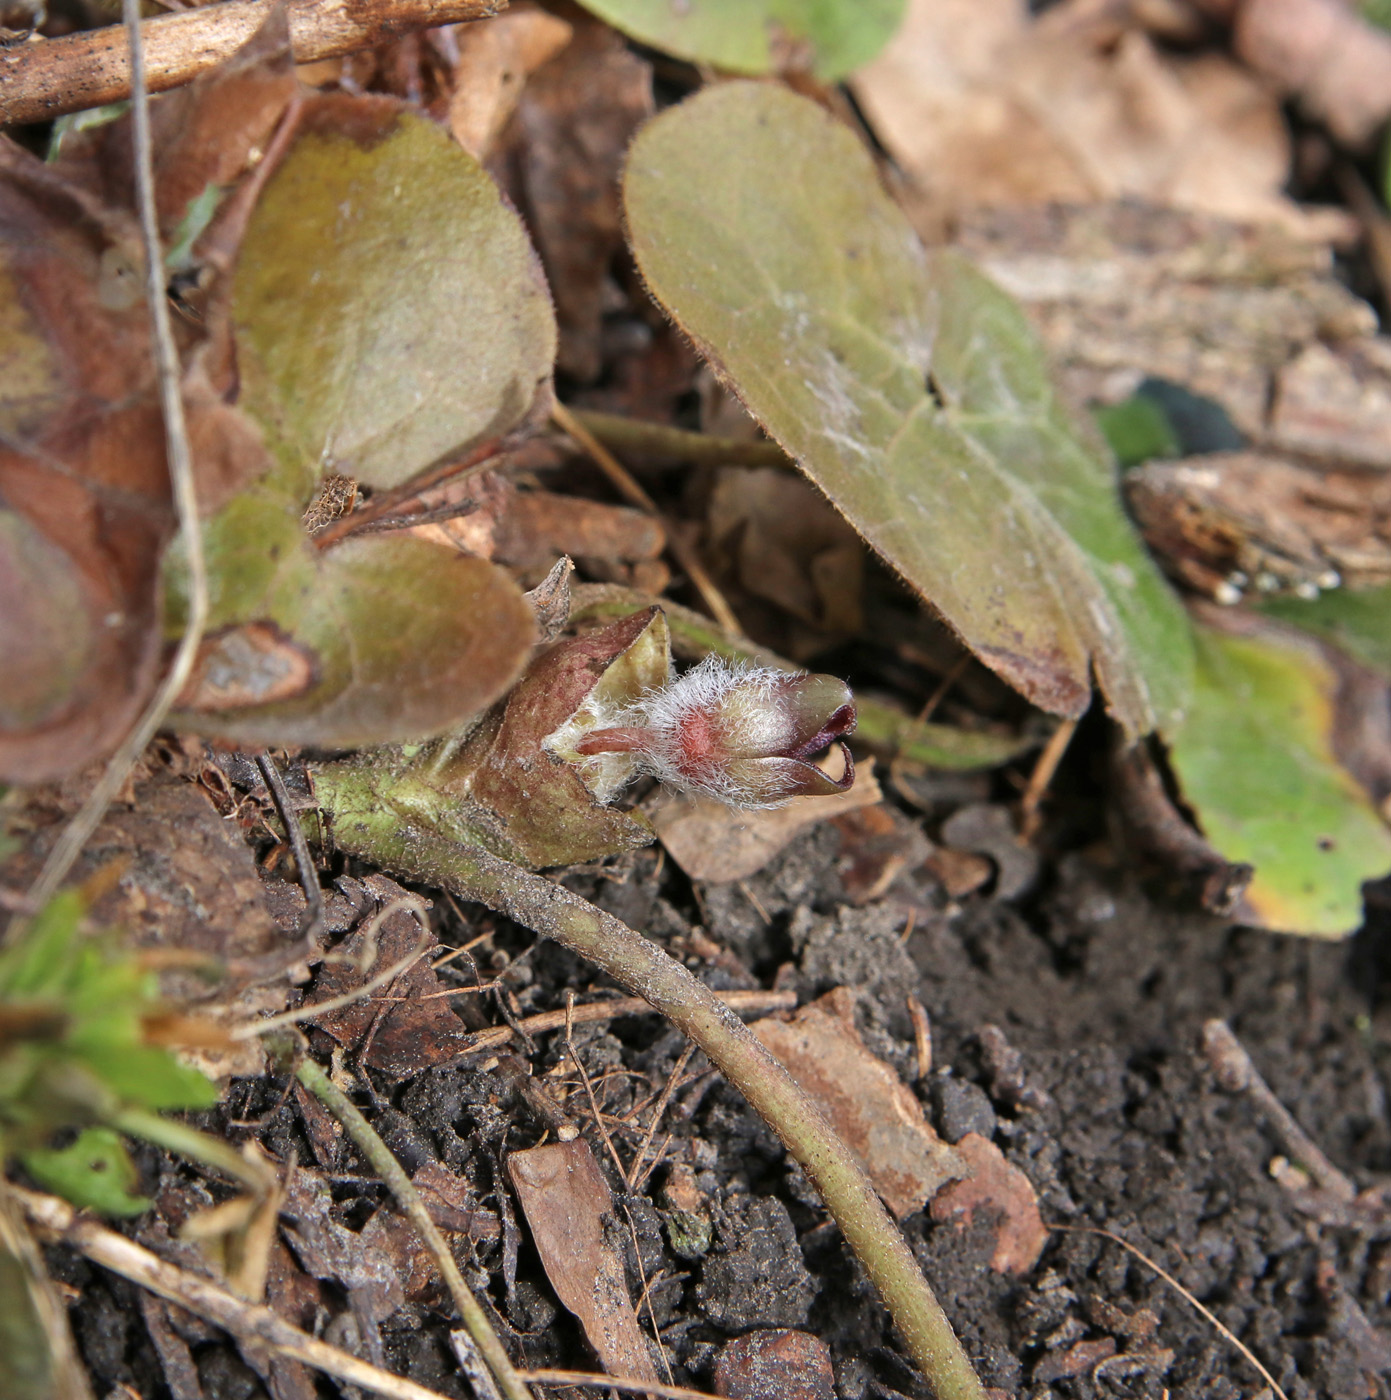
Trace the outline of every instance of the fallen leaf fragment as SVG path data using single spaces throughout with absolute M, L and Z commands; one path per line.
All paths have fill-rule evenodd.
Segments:
M 1319 471 L 1263 452 L 1207 453 L 1171 462 L 1153 461 L 1127 474 L 1124 488 L 1141 530 L 1167 570 L 1190 587 L 1226 603 L 1250 586 L 1260 593 L 1295 592 L 1301 597 L 1341 585 L 1365 587 L 1391 582 L 1391 477 L 1361 471 Z
M 970 211 L 959 220 L 957 246 L 1026 307 L 1050 351 L 1067 394 L 1077 402 L 1118 403 L 1148 377 L 1171 381 L 1220 404 L 1244 435 L 1262 441 L 1272 429 L 1267 419 L 1281 392 L 1275 377 L 1306 350 L 1325 341 L 1340 359 L 1375 345 L 1376 313 L 1334 275 L 1330 231 L 1238 222 L 1146 202 L 1119 202 L 1058 208 L 1020 207 Z M 1357 417 L 1347 416 L 1341 434 L 1344 444 L 1375 437 L 1377 416 L 1354 429 Z M 1339 375 L 1339 407 L 1352 400 L 1347 389 L 1361 372 Z M 1291 386 L 1296 393 L 1312 377 L 1300 374 Z M 1331 437 L 1327 420 L 1319 427 L 1324 443 Z M 1288 416 L 1292 434 L 1303 414 Z
M 652 818 L 653 826 L 669 854 L 690 878 L 719 883 L 745 879 L 763 868 L 801 832 L 811 825 L 882 802 L 882 793 L 870 762 L 858 767 L 853 786 L 844 793 L 800 798 L 785 807 L 767 810 L 739 810 L 713 801 L 677 798 L 658 809 Z
M 839 1136 L 856 1155 L 891 1212 L 900 1220 L 923 1207 L 946 1183 L 966 1175 L 970 1162 L 955 1149 L 940 1140 L 927 1122 L 921 1104 L 890 1067 L 867 1050 L 853 1023 L 853 994 L 842 987 L 797 1012 L 790 1022 L 768 1017 L 752 1024 L 751 1030 L 825 1112 Z
M 1033 1368 L 1031 1379 L 1034 1384 L 1043 1384 L 1085 1375 L 1117 1352 L 1117 1343 L 1114 1337 L 1104 1337 L 1093 1340 L 1078 1342 L 1065 1351 L 1052 1352 L 1043 1357 Z
M 579 1138 L 511 1153 L 506 1164 L 547 1275 L 560 1300 L 578 1319 L 606 1374 L 655 1382 L 656 1372 L 628 1293 L 622 1253 L 610 1232 L 617 1228 L 612 1194 L 585 1140 Z
M 1240 0 L 1233 21 L 1233 40 L 1237 55 L 1281 91 L 1296 95 L 1307 114 L 1325 123 L 1339 141 L 1358 147 L 1370 141 L 1391 114 L 1391 37 L 1352 6 L 1336 0 Z M 1229 11 L 1229 0 L 1205 0 L 1205 8 Z
M 754 469 L 724 468 L 717 475 L 707 514 L 711 547 L 730 553 L 740 585 L 751 594 L 767 600 L 822 633 L 858 634 L 863 626 L 861 601 L 865 550 L 855 531 L 808 482 L 785 471 L 767 467 Z M 825 649 L 825 636 L 818 638 L 818 649 Z
M 946 1186 L 934 1197 L 929 1211 L 936 1222 L 955 1220 L 969 1226 L 978 1210 L 985 1210 L 998 1217 L 991 1267 L 996 1272 L 1022 1276 L 1035 1266 L 1049 1235 L 1039 1211 L 1035 1190 L 1023 1172 L 1008 1162 L 995 1144 L 977 1133 L 967 1133 L 955 1146 L 967 1165 L 969 1175 Z
M 336 1217 L 332 1193 L 326 1177 L 302 1167 L 292 1175 L 281 1210 L 283 1219 L 281 1230 L 303 1269 L 313 1278 L 339 1283 L 349 1295 L 357 1324 L 372 1335 L 363 1339 L 370 1346 L 381 1347 L 376 1325 L 393 1315 L 405 1301 L 402 1279 L 394 1267 L 394 1260 L 384 1251 L 364 1250 L 361 1235 L 347 1228 Z
M 881 803 L 836 815 L 831 819 L 839 834 L 840 850 L 836 864 L 841 886 L 848 900 L 854 905 L 867 905 L 882 898 L 901 872 L 920 865 L 931 856 L 933 848 L 917 824 L 891 805 Z
M 1185 57 L 1164 53 L 1140 29 L 1117 29 L 1116 12 L 1073 0 L 1035 19 L 1022 1 L 914 0 L 905 23 L 881 55 L 853 79 L 854 90 L 876 133 L 915 182 L 937 219 L 979 205 L 1082 203 L 1112 199 L 1139 199 L 1236 218 L 1300 225 L 1305 215 L 1281 192 L 1290 172 L 1290 139 L 1273 93 L 1224 55 L 1209 52 Z
M 392 982 L 350 1005 L 308 1019 L 345 1048 L 355 1049 L 364 1064 L 402 1079 L 456 1058 L 467 1043 L 467 1030 L 441 994 L 446 990 L 429 966 L 429 955 L 439 944 L 431 934 L 419 958 Z M 309 1000 L 324 1001 L 351 992 L 415 949 L 422 940 L 421 925 L 408 908 L 400 908 L 387 918 L 377 931 L 377 955 L 369 967 L 359 967 L 356 960 L 364 952 L 364 929 L 356 930 L 336 951 L 339 956 L 323 965 Z M 381 906 L 406 893 L 384 876 L 372 876 L 366 885 Z
M 521 96 L 526 78 L 569 43 L 574 26 L 541 10 L 516 10 L 460 27 L 454 31 L 459 55 L 452 77 L 454 89 L 449 102 L 448 125 L 459 144 L 480 160 L 485 160 Z

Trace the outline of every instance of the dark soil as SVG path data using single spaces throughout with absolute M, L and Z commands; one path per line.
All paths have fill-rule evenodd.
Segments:
M 984 1133 L 1032 1180 L 1050 1225 L 1106 1228 L 1139 1247 L 1200 1299 L 1262 1359 L 1291 1398 L 1353 1400 L 1384 1394 L 1391 1279 L 1391 1227 L 1373 1193 L 1351 1208 L 1276 1182 L 1271 1163 L 1287 1151 L 1248 1098 L 1222 1091 L 1199 1050 L 1205 1018 L 1226 1018 L 1283 1104 L 1361 1189 L 1383 1181 L 1391 1163 L 1384 1080 L 1391 1026 L 1381 984 L 1391 898 L 1372 888 L 1367 929 L 1349 944 L 1323 945 L 1239 929 L 1157 905 L 1106 855 L 1072 854 L 1046 869 L 1035 891 L 1011 903 L 981 894 L 949 906 L 920 874 L 899 879 L 886 898 L 859 909 L 842 900 L 840 836 L 829 825 L 811 830 L 747 885 L 696 888 L 649 852 L 567 882 L 666 944 L 716 987 L 778 980 L 809 996 L 846 984 L 861 991 L 857 1016 L 867 1044 L 913 1082 L 916 1063 L 904 995 L 916 992 L 931 1017 L 935 1066 L 916 1086 L 943 1136 Z M 537 1039 L 528 1082 L 568 1098 L 623 1204 L 631 1281 L 644 1279 L 675 1383 L 712 1390 L 722 1349 L 753 1329 L 804 1328 L 828 1344 L 841 1400 L 931 1394 L 898 1349 L 883 1312 L 801 1173 L 737 1095 L 691 1060 L 663 1127 L 676 1135 L 640 1192 L 624 1195 L 578 1089 L 561 1074 L 541 1079 L 566 1056 L 559 1034 Z M 915 1214 L 904 1228 L 988 1386 L 1031 1397 L 1149 1396 L 1212 1400 L 1261 1394 L 1265 1384 L 1226 1340 L 1150 1268 L 1098 1234 L 1054 1232 L 1037 1268 L 1021 1279 L 990 1271 L 994 1223 L 981 1213 L 966 1230 Z M 358 1099 L 412 1171 L 435 1159 L 472 1184 L 489 1229 L 460 1255 L 495 1305 L 499 1326 L 525 1364 L 593 1367 L 578 1328 L 556 1302 L 504 1185 L 503 1154 L 539 1141 L 545 1126 L 511 1056 L 476 1055 L 398 1082 L 368 1073 L 374 1095 Z M 134 1289 L 54 1252 L 54 1272 L 82 1289 L 75 1325 L 99 1395 L 126 1382 L 149 1400 L 171 1393 L 163 1377 L 185 1357 L 209 1400 L 265 1394 L 312 1396 L 186 1319 L 162 1324 L 162 1367 Z M 243 1139 L 257 1124 L 268 1152 L 318 1166 L 333 1186 L 327 1222 L 362 1231 L 383 1201 L 381 1189 L 283 1081 L 241 1081 L 211 1124 Z M 364 1312 L 361 1279 L 328 1278 L 297 1321 L 322 1330 L 371 1315 L 358 1345 L 444 1394 L 467 1394 L 447 1349 L 448 1310 L 429 1284 Z M 667 1082 L 684 1041 L 650 1015 L 576 1029 L 575 1040 L 607 1115 L 620 1115 Z M 483 971 L 504 969 L 521 1013 L 563 1006 L 565 988 L 592 991 L 591 973 L 566 952 L 503 924 L 481 950 Z M 171 1222 L 202 1193 L 190 1169 L 145 1155 Z M 483 911 L 465 909 L 466 928 L 441 904 L 435 914 L 445 942 L 493 926 Z M 695 1227 L 666 1188 L 677 1174 L 705 1195 Z M 716 962 L 688 955 L 695 922 L 726 951 Z M 289 1241 L 302 1266 L 310 1269 L 305 1220 L 291 1213 Z M 615 1129 L 615 1144 L 628 1162 L 641 1135 Z M 294 1296 L 293 1267 L 283 1272 L 282 1298 Z M 167 1240 L 163 1222 L 136 1231 Z

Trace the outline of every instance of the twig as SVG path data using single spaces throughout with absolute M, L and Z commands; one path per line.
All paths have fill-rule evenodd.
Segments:
M 298 927 L 297 938 L 311 949 L 316 950 L 323 923 L 323 900 L 316 867 L 311 857 L 302 827 L 278 768 L 267 752 L 256 755 L 256 764 L 270 792 L 293 853 L 302 890 L 306 899 L 306 909 Z
M 1269 1087 L 1226 1022 L 1220 1019 L 1211 1019 L 1204 1024 L 1202 1035 L 1203 1052 L 1221 1087 L 1229 1092 L 1245 1094 L 1280 1137 L 1290 1158 L 1302 1166 L 1322 1188 L 1342 1204 L 1351 1204 L 1357 1196 L 1357 1188 L 1329 1159 L 1306 1133 Z
M 689 1044 L 683 1048 L 682 1053 L 667 1079 L 659 1099 L 654 1108 L 650 1122 L 625 1180 L 630 1192 L 637 1189 L 642 1178 L 638 1173 L 672 1094 L 694 1050 Z
M 33 122 L 125 99 L 135 93 L 134 46 L 117 28 L 100 28 L 56 39 L 30 42 L 0 53 L 0 124 Z M 501 10 L 506 0 L 356 0 L 350 5 L 313 0 L 287 0 L 292 52 L 297 63 L 332 57 L 378 44 L 415 29 L 484 18 Z M 232 55 L 263 25 L 275 0 L 229 0 L 223 3 L 152 19 L 147 24 L 150 90 L 156 92 L 183 85 Z
M 793 1010 L 797 1007 L 797 994 L 793 991 L 736 990 L 717 993 L 718 999 L 733 1011 L 746 1014 Z M 633 996 L 576 1005 L 573 1009 L 573 1024 L 598 1022 L 632 1014 L 651 1013 L 654 1009 L 644 998 Z M 480 1030 L 467 1037 L 466 1054 L 506 1044 L 515 1033 L 509 1025 Z M 536 1013 L 518 1022 L 529 1033 L 542 1033 L 566 1027 L 566 1010 Z M 477 990 L 468 987 L 448 994 L 454 995 Z
M 565 1042 L 567 1051 L 579 1074 L 584 1088 L 595 1125 L 613 1162 L 620 1180 L 627 1182 L 627 1175 L 600 1110 L 588 1072 L 578 1054 L 572 1038 L 573 1020 L 569 1013 L 573 1008 L 573 992 L 567 992 L 567 1016 L 565 1030 Z
M 1056 727 L 1036 760 L 1020 802 L 1019 831 L 1021 839 L 1028 841 L 1036 835 L 1040 821 L 1040 805 L 1077 728 L 1078 720 L 1066 718 Z
M 241 1300 L 212 1281 L 167 1263 L 136 1243 L 81 1215 L 60 1199 L 8 1185 L 9 1190 L 37 1231 L 50 1241 L 67 1244 L 101 1266 L 219 1326 L 240 1341 L 263 1346 L 351 1384 L 359 1385 L 391 1400 L 446 1400 L 439 1393 L 387 1372 L 300 1331 L 266 1307 Z
M 518 1374 L 486 1314 L 463 1277 L 448 1246 L 407 1174 L 365 1117 L 313 1060 L 302 1058 L 294 1071 L 300 1083 L 339 1119 L 357 1147 L 392 1192 L 394 1198 L 415 1227 L 439 1268 L 463 1323 L 508 1400 L 532 1400 L 530 1392 Z
M 625 1393 L 654 1396 L 661 1400 L 713 1400 L 709 1393 L 668 1385 L 600 1374 L 558 1369 L 540 1369 L 518 1372 L 524 1379 L 535 1384 L 564 1386 L 569 1385 L 608 1388 Z
M 1196 1310 L 1250 1363 L 1280 1400 L 1288 1400 L 1287 1395 L 1272 1375 L 1248 1347 L 1200 1301 L 1176 1279 L 1151 1258 L 1119 1235 L 1102 1227 L 1049 1224 L 1048 1229 L 1062 1232 L 1090 1234 L 1108 1239 L 1123 1248 L 1150 1268 Z
M 552 420 L 585 451 L 620 493 L 633 505 L 652 516 L 662 524 L 670 552 L 687 575 L 720 626 L 730 637 L 742 636 L 742 630 L 735 615 L 695 551 L 665 519 L 654 501 L 625 468 L 563 404 L 556 402 L 552 410 Z
M 605 446 L 634 454 L 644 454 L 682 462 L 706 465 L 770 466 L 791 469 L 796 465 L 778 443 L 767 439 L 746 440 L 720 437 L 608 413 L 571 408 L 572 417 Z
M 933 1060 L 933 1045 L 931 1023 L 927 1012 L 918 997 L 910 993 L 906 998 L 907 1008 L 913 1025 L 917 1068 L 917 1080 L 925 1080 L 931 1071 Z
M 48 1373 L 35 1387 L 40 1393 L 68 1400 L 93 1400 L 88 1378 L 74 1341 L 67 1308 L 49 1275 L 36 1242 L 22 1215 L 9 1183 L 0 1176 L 0 1256 L 5 1258 L 6 1308 L 11 1318 L 23 1319 L 26 1314 L 39 1335 L 31 1335 L 27 1346 L 21 1342 L 19 1328 L 7 1332 L 15 1356 L 7 1358 L 9 1374 L 4 1379 L 9 1389 L 22 1390 L 27 1387 L 15 1375 L 25 1369 L 20 1353 L 42 1347 L 47 1355 L 29 1358 L 34 1371 L 42 1368 Z
M 152 322 L 155 358 L 173 500 L 187 558 L 188 605 L 185 629 L 168 673 L 139 721 L 115 752 L 93 791 L 59 836 L 29 894 L 34 903 L 43 904 L 55 893 L 189 678 L 208 615 L 208 594 L 202 537 L 180 386 L 180 365 L 169 313 L 155 199 L 152 144 L 144 66 L 139 0 L 123 0 L 125 28 L 129 41 L 136 196 L 146 265 L 146 296 Z M 8 85 L 0 66 L 0 91 Z
M 339 847 L 410 879 L 429 882 L 465 899 L 483 903 L 595 964 L 626 989 L 642 996 L 704 1051 L 771 1127 L 814 1183 L 845 1237 L 879 1291 L 916 1365 L 927 1375 L 940 1400 L 985 1400 L 982 1386 L 913 1255 L 861 1167 L 807 1094 L 735 1015 L 682 965 L 635 931 L 567 889 L 480 850 L 407 826 L 396 812 L 357 812 L 334 827 Z

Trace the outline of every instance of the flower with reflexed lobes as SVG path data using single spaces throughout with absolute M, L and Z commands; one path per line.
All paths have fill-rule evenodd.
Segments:
M 715 656 L 710 656 L 669 685 L 647 693 L 574 742 L 579 755 L 631 754 L 638 769 L 674 787 L 745 808 L 778 807 L 793 796 L 833 794 L 847 790 L 854 781 L 853 759 L 843 744 L 844 772 L 837 780 L 807 760 L 853 731 L 857 715 L 848 685 L 828 675 L 787 672 L 770 668 L 732 665 Z

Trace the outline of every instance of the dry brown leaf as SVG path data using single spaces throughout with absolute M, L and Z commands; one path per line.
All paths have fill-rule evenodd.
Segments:
M 606 1374 L 655 1382 L 656 1372 L 628 1293 L 621 1247 L 609 1233 L 618 1228 L 611 1193 L 586 1141 L 579 1138 L 511 1153 L 507 1166 L 547 1276 L 561 1301 L 579 1321 Z
M 233 57 L 186 86 L 161 96 L 150 108 L 160 231 L 166 243 L 174 243 L 189 204 L 211 185 L 226 189 L 259 162 L 286 107 L 298 89 L 285 9 L 272 6 L 264 24 Z M 56 167 L 69 178 L 87 185 L 113 206 L 134 210 L 131 120 L 129 112 L 116 120 L 64 138 Z
M 27 784 L 73 771 L 110 749 L 145 705 L 161 653 L 159 569 L 173 521 L 141 273 L 143 257 L 130 206 L 128 125 L 123 121 L 88 134 L 55 166 L 47 166 L 8 140 L 0 144 L 0 294 L 8 309 L 0 324 L 0 581 L 7 605 L 0 615 L 0 653 L 7 682 L 0 698 L 0 776 Z M 191 198 L 240 175 L 274 126 L 295 87 L 283 46 L 269 28 L 223 72 L 156 104 L 158 196 L 166 233 L 175 231 Z M 200 358 L 184 383 L 185 407 L 200 508 L 213 510 L 268 465 L 260 435 L 212 386 Z M 197 357 L 199 336 L 182 327 L 187 355 Z
M 514 112 L 527 76 L 558 53 L 572 39 L 573 25 L 544 11 L 517 7 L 490 19 L 457 26 L 455 32 L 458 54 L 448 112 L 448 125 L 458 143 L 481 160 L 486 160 L 498 135 Z
M 362 1063 L 401 1079 L 456 1058 L 467 1042 L 466 1028 L 452 1010 L 445 989 L 429 966 L 429 956 L 438 943 L 431 934 L 421 957 L 395 979 L 362 1000 L 309 1020 L 343 1046 L 356 1049 Z M 377 955 L 370 966 L 360 969 L 354 960 L 364 951 L 364 929 L 357 930 L 336 951 L 342 957 L 323 965 L 309 1000 L 321 1002 L 354 990 L 409 953 L 421 942 L 421 924 L 407 908 L 401 908 L 387 918 L 377 932 Z M 372 876 L 365 883 L 382 906 L 407 893 L 384 876 Z
M 717 802 L 684 798 L 674 799 L 653 813 L 652 824 L 666 850 L 690 878 L 718 883 L 744 879 L 758 872 L 808 826 L 882 801 L 882 794 L 871 763 L 859 767 L 852 788 L 840 794 L 801 798 L 785 807 L 766 810 L 737 810 Z
M 1025 1174 L 1008 1162 L 993 1142 L 977 1133 L 967 1133 L 955 1146 L 968 1165 L 969 1176 L 948 1185 L 934 1197 L 929 1211 L 935 1221 L 959 1220 L 964 1226 L 971 1223 L 977 1210 L 985 1210 L 997 1217 L 995 1246 L 990 1265 L 995 1272 L 1023 1275 L 1036 1264 L 1049 1234 L 1041 1219 L 1036 1193 Z
M 918 824 L 894 807 L 883 803 L 838 815 L 832 819 L 840 838 L 840 852 L 837 867 L 841 886 L 850 902 L 857 905 L 869 904 L 883 897 L 899 874 L 920 865 L 929 858 L 933 848 Z
M 853 1022 L 854 995 L 847 988 L 839 988 L 797 1012 L 790 1022 L 769 1018 L 754 1022 L 751 1030 L 825 1112 L 839 1136 L 856 1155 L 889 1209 L 899 1220 L 924 1207 L 946 1183 L 964 1176 L 970 1168 L 966 1157 L 939 1139 L 927 1121 L 920 1103 L 889 1066 L 866 1049 Z
M 1228 603 L 1249 584 L 1261 592 L 1315 592 L 1341 582 L 1360 588 L 1391 582 L 1391 481 L 1384 473 L 1320 471 L 1262 453 L 1234 452 L 1192 456 L 1179 461 L 1152 461 L 1126 475 L 1124 490 L 1145 538 L 1170 573 L 1184 585 Z
M 1267 442 L 1273 449 L 1384 472 L 1391 467 L 1391 337 L 1377 336 L 1334 347 L 1316 341 L 1278 372 L 1274 402 L 1271 406 Z
M 865 549 L 854 528 L 803 478 L 774 468 L 725 468 L 718 473 L 706 516 L 712 547 L 728 552 L 740 585 L 751 594 L 771 602 L 819 632 L 818 649 L 825 649 L 827 634 L 858 635 L 863 625 L 861 602 Z
M 636 129 L 652 112 L 651 70 L 614 29 L 576 14 L 573 38 L 560 53 L 531 74 L 495 155 L 498 173 L 525 216 L 552 290 L 560 336 L 556 368 L 586 382 L 597 377 L 601 363 L 600 333 L 611 262 L 623 245 L 617 181 L 623 155 Z
M 1325 123 L 1339 141 L 1362 147 L 1382 128 L 1391 112 L 1391 36 L 1364 18 L 1356 7 L 1341 0 L 1239 0 L 1233 22 L 1233 44 L 1239 57 L 1283 92 L 1296 95 L 1307 114 Z M 1231 0 L 1221 0 L 1220 9 L 1228 12 Z
M 1280 192 L 1288 176 L 1291 144 L 1276 100 L 1258 81 L 1222 55 L 1176 57 L 1162 54 L 1139 29 L 1116 35 L 1114 17 L 1097 14 L 1087 0 L 1071 0 L 1033 21 L 1023 1 L 913 0 L 905 24 L 884 52 L 853 78 L 854 91 L 876 132 L 939 216 L 972 206 L 1136 198 L 1236 218 L 1299 225 L 1304 215 Z

